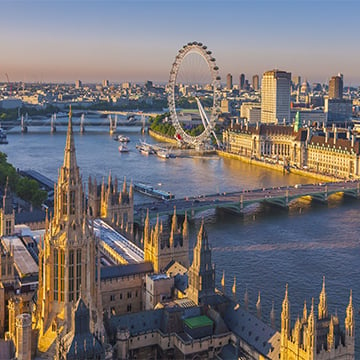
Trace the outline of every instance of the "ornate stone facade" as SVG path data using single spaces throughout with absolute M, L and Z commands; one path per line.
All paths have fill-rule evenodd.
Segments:
M 95 236 L 88 224 L 85 196 L 76 160 L 75 149 L 73 135 L 71 114 L 70 112 L 63 165 L 60 170 L 54 197 L 54 213 L 46 224 L 44 239 L 39 244 L 39 282 L 36 318 L 39 331 L 39 350 L 47 352 L 53 344 L 59 332 L 64 335 L 72 331 L 72 314 L 76 302 L 81 297 L 90 309 L 90 323 L 92 332 L 101 331 L 102 327 L 102 316 L 99 289 L 95 280 L 97 256 L 97 250 Z
M 89 215 L 94 218 L 101 218 L 120 232 L 129 239 L 133 239 L 133 221 L 134 208 L 133 195 L 133 187 L 131 183 L 128 190 L 126 180 L 125 178 L 121 189 L 119 191 L 118 181 L 117 177 L 113 180 L 110 172 L 107 185 L 103 179 L 101 186 L 98 186 L 96 180 L 89 177 L 88 184 L 88 199 Z
M 354 311 L 352 303 L 352 294 L 350 293 L 349 305 L 346 310 L 345 331 L 341 331 L 337 315 L 329 315 L 327 305 L 327 297 L 325 289 L 325 280 L 324 278 L 322 290 L 319 297 L 318 316 L 315 315 L 315 307 L 313 298 L 309 316 L 307 312 L 306 302 L 304 306 L 302 317 L 298 317 L 292 330 L 290 326 L 290 303 L 288 297 L 288 287 L 286 286 L 285 296 L 282 304 L 281 323 L 281 347 L 280 351 L 281 355 L 280 360 L 310 360 L 355 359 L 355 332 Z
M 185 267 L 189 267 L 189 240 L 187 214 L 185 218 L 182 229 L 178 225 L 176 213 L 176 209 L 174 209 L 171 226 L 170 233 L 164 229 L 163 225 L 158 218 L 155 227 L 150 226 L 149 214 L 147 213 L 144 226 L 144 251 L 145 261 L 149 261 L 153 263 L 154 271 L 156 273 L 162 272 L 171 261 L 176 261 Z
M 227 130 L 223 134 L 223 141 L 228 152 L 251 158 L 260 159 L 268 158 L 277 161 L 282 161 L 287 164 L 295 165 L 302 168 L 306 163 L 306 145 L 310 135 L 309 130 L 303 129 L 296 129 L 290 126 L 280 125 L 257 124 L 256 126 L 235 126 Z

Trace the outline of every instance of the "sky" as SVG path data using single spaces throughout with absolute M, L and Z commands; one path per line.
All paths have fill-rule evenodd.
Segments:
M 212 51 L 224 82 L 228 73 L 232 73 L 234 85 L 242 72 L 249 80 L 255 74 L 261 75 L 266 71 L 275 68 L 288 71 L 309 81 L 327 83 L 330 77 L 342 72 L 345 85 L 360 86 L 360 63 L 359 24 L 360 2 L 355 0 L 317 0 L 309 1 L 285 0 L 281 1 L 235 0 L 164 0 L 160 1 L 146 0 L 61 0 L 0 0 L 0 82 L 6 82 L 6 73 L 11 81 L 40 82 L 74 82 L 77 78 L 85 82 L 99 82 L 104 79 L 114 82 L 143 82 L 147 80 L 167 83 L 172 63 L 180 48 L 188 42 L 196 41 L 204 43 Z

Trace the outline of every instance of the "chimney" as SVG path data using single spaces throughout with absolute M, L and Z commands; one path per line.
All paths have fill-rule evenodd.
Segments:
M 352 135 L 351 136 L 351 147 L 354 148 L 355 144 L 355 142 L 356 138 L 354 134 Z
M 325 136 L 325 143 L 328 143 L 329 136 L 327 128 L 324 128 Z
M 351 138 L 351 134 L 350 127 L 349 128 L 348 126 L 346 135 L 348 140 L 352 139 Z
M 337 127 L 335 125 L 334 130 L 334 145 L 335 145 L 337 141 L 338 135 Z

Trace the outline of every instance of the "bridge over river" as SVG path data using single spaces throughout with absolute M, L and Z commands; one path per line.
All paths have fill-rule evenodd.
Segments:
M 168 200 L 155 200 L 150 203 L 146 203 L 135 205 L 134 213 L 135 221 L 139 223 L 142 222 L 148 208 L 150 218 L 166 215 L 172 215 L 175 206 L 177 215 L 184 215 L 186 211 L 189 219 L 193 218 L 198 213 L 211 209 L 221 208 L 233 213 L 242 214 L 249 205 L 258 203 L 262 203 L 277 207 L 288 208 L 290 204 L 298 199 L 305 197 L 317 202 L 326 203 L 329 197 L 336 194 L 357 199 L 360 197 L 360 181 L 345 181 L 343 182 L 307 184 L 269 188 L 265 188 L 232 192 L 203 195 L 196 197 L 190 197 Z

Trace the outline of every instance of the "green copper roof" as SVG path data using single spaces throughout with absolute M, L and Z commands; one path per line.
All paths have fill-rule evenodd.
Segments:
M 192 329 L 207 326 L 211 326 L 213 325 L 213 321 L 208 317 L 204 315 L 202 316 L 198 316 L 185 319 L 184 322 L 188 327 Z

